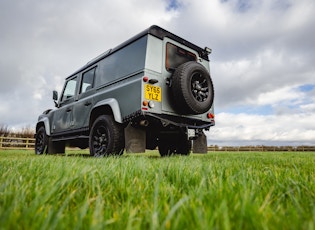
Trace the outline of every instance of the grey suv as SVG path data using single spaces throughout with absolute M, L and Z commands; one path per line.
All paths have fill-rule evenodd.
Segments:
M 61 94 L 58 100 L 58 93 L 54 90 L 53 95 L 56 108 L 52 110 L 47 110 L 39 116 L 36 128 L 35 154 L 52 153 L 65 153 L 65 146 L 84 148 L 89 148 L 91 156 L 121 155 L 125 149 L 129 152 L 143 152 L 147 149 L 154 149 L 158 148 L 161 156 L 176 154 L 188 155 L 191 151 L 193 141 L 194 152 L 207 152 L 207 141 L 203 130 L 208 130 L 215 124 L 213 103 L 214 95 L 213 84 L 209 72 L 209 61 L 208 56 L 212 50 L 208 48 L 201 48 L 157 26 L 152 26 L 118 46 L 107 51 L 89 62 L 79 70 L 67 77 Z

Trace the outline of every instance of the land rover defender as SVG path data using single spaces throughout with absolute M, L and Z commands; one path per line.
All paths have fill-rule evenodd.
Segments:
M 53 90 L 53 98 L 56 108 L 47 110 L 40 115 L 36 126 L 35 154 L 54 153 L 64 153 L 66 146 L 85 148 L 89 148 L 91 156 L 121 155 L 125 148 L 127 153 L 136 152 L 143 152 L 147 149 L 158 149 L 161 156 L 168 156 L 174 154 L 188 155 L 191 151 L 193 145 L 194 152 L 207 152 L 207 142 L 204 131 L 215 125 L 213 104 L 214 94 L 213 84 L 210 75 L 208 55 L 212 52 L 209 48 L 201 48 L 157 26 L 152 26 L 118 46 L 103 53 L 66 78 L 63 89 L 59 98 L 57 92 Z

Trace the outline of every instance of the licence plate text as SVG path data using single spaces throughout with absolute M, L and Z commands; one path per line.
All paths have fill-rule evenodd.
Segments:
M 153 100 L 156 101 L 161 102 L 161 87 L 149 85 L 150 84 L 145 84 L 144 86 L 145 94 L 145 98 L 149 100 Z

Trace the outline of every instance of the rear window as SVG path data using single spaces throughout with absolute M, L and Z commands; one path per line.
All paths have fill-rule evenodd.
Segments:
M 191 61 L 195 61 L 197 60 L 196 55 L 190 52 L 171 43 L 167 43 L 166 46 L 166 61 L 165 65 L 167 70 L 170 71 L 174 70 L 176 68 L 180 65 L 186 62 Z

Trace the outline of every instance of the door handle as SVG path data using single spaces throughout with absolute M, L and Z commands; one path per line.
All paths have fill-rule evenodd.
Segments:
M 72 110 L 73 109 L 69 108 L 65 111 L 67 112 L 71 112 Z
M 83 105 L 87 106 L 91 105 L 91 102 L 87 102 Z

